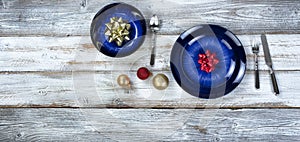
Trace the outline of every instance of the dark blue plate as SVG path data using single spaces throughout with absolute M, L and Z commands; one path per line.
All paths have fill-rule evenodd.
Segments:
M 93 19 L 90 30 L 90 33 L 92 41 L 96 48 L 102 53 L 108 56 L 113 57 L 122 57 L 127 56 L 131 54 L 137 50 L 142 44 L 144 41 L 146 33 L 146 23 L 145 19 L 139 10 L 132 6 L 124 3 L 114 3 L 108 5 L 104 7 L 97 13 Z M 123 20 L 127 20 L 128 22 L 131 26 L 130 31 L 130 36 L 129 34 L 130 39 L 129 41 L 123 42 L 122 46 L 118 46 L 115 42 L 108 43 L 108 38 L 104 33 L 106 28 L 105 24 L 110 22 L 110 18 L 112 18 L 113 17 L 122 17 Z
M 174 45 L 171 54 L 170 61 L 172 73 L 177 83 L 187 92 L 194 96 L 207 99 L 220 97 L 227 94 L 237 87 L 243 78 L 246 70 L 246 57 L 244 49 L 241 43 L 237 37 L 230 31 L 222 27 L 215 25 L 199 25 L 188 30 L 182 33 Z M 204 54 L 208 49 L 212 53 L 216 53 L 216 57 L 219 61 L 219 63 L 215 65 L 215 69 L 211 72 L 208 72 L 201 70 L 201 64 L 198 63 L 199 58 L 198 54 Z

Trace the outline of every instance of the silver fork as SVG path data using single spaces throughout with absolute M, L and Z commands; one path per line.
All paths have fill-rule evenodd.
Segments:
M 259 43 L 257 41 L 253 40 L 252 43 L 252 51 L 254 55 L 254 59 L 255 63 L 254 65 L 255 75 L 255 85 L 256 89 L 259 89 L 260 87 L 259 75 L 258 62 L 259 45 Z

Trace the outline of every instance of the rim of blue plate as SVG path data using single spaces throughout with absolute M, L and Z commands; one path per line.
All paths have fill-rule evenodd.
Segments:
M 192 95 L 200 98 L 211 99 L 221 97 L 228 94 L 238 86 L 242 80 L 245 74 L 246 70 L 246 56 L 243 45 L 237 37 L 230 31 L 223 27 L 217 25 L 207 24 L 203 24 L 191 28 L 183 32 L 178 38 L 173 46 L 171 53 L 170 60 L 171 69 L 173 76 L 180 87 L 187 92 Z M 199 54 L 204 54 L 208 49 L 211 52 L 216 54 L 216 56 L 220 61 L 216 66 L 215 70 L 211 72 L 206 72 L 200 69 L 201 65 L 197 62 Z
M 146 22 L 144 17 L 138 9 L 131 5 L 120 2 L 112 3 L 107 5 L 100 9 L 94 17 L 91 24 L 90 31 L 90 35 L 93 43 L 96 48 L 102 53 L 108 56 L 113 57 L 124 57 L 130 55 L 136 51 L 143 43 L 145 39 L 146 31 Z M 130 40 L 125 42 L 119 47 L 115 42 L 108 42 L 108 37 L 104 35 L 105 29 L 105 24 L 109 22 L 111 17 L 122 17 L 122 19 L 127 21 L 131 25 L 130 32 Z

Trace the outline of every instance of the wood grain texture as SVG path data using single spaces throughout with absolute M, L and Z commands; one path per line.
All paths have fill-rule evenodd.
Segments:
M 229 29 L 238 34 L 248 34 L 273 33 L 300 33 L 300 5 L 299 1 L 289 0 L 283 2 L 279 0 L 267 1 L 260 1 L 254 0 L 241 1 L 237 0 L 233 1 L 218 0 L 208 1 L 188 0 L 190 1 L 176 0 L 163 0 L 159 1 L 151 0 L 145 0 L 141 1 L 135 0 L 126 0 L 125 2 L 134 6 L 141 10 L 147 20 L 155 13 L 163 20 L 163 26 L 159 34 L 178 34 L 191 27 L 199 24 L 203 24 L 207 23 L 221 25 Z M 114 1 L 106 0 L 99 1 L 95 0 L 87 0 L 44 1 L 42 0 L 31 1 L 11 0 L 2 0 L 0 4 L 0 36 L 17 36 L 32 35 L 55 36 L 89 35 L 90 24 L 93 17 L 104 5 L 114 2 L 118 2 L 119 0 Z
M 170 109 L 166 110 L 148 109 L 77 109 L 61 109 L 46 108 L 42 109 L 0 109 L 0 141 L 110 141 L 204 141 L 297 141 L 299 140 L 300 122 L 299 120 L 300 114 L 300 109 L 249 109 L 235 110 L 221 109 L 190 110 L 182 109 L 176 110 Z
M 108 57 L 99 52 L 93 45 L 90 38 L 87 36 L 82 37 L 4 37 L 0 37 L 0 71 L 52 71 L 50 72 L 59 71 L 99 71 L 134 70 L 142 66 L 147 66 L 150 59 L 151 48 L 150 39 L 146 39 L 142 47 L 138 51 L 131 55 L 123 58 L 114 58 Z M 283 35 L 279 35 L 268 35 L 267 36 L 275 70 L 299 70 L 300 68 L 300 43 L 300 34 Z M 169 58 L 172 47 L 178 37 L 175 35 L 162 35 L 157 38 L 157 55 L 156 66 L 152 69 L 157 70 L 170 70 L 169 63 Z M 250 39 L 255 39 L 260 40 L 259 35 L 238 35 L 238 37 L 244 46 L 247 57 L 247 70 L 253 70 L 254 68 L 253 55 L 250 44 Z M 263 55 L 262 46 L 259 55 L 259 61 L 260 69 L 264 70 L 268 69 L 265 63 Z
M 157 62 L 155 67 L 148 66 L 150 54 L 150 42 L 148 35 L 144 44 L 137 52 L 130 56 L 118 59 L 107 57 L 97 51 L 91 43 L 89 33 L 91 20 L 97 11 L 105 5 L 120 0 L 76 0 L 52 1 L 36 0 L 32 1 L 16 0 L 0 0 L 0 141 L 140 141 L 285 141 L 300 141 L 300 89 L 299 85 L 300 75 L 300 2 L 293 0 L 275 0 L 269 1 L 247 0 L 213 0 L 209 1 L 189 0 L 129 0 L 123 1 L 138 8 L 148 20 L 155 12 L 162 20 L 162 27 L 158 34 Z M 180 33 L 193 26 L 206 23 L 221 25 L 236 33 L 244 46 L 247 57 L 247 72 L 241 84 L 232 92 L 226 96 L 217 99 L 207 100 L 196 98 L 183 91 L 175 82 L 170 71 L 169 62 L 169 57 L 172 46 Z M 250 40 L 254 38 L 258 40 L 261 33 L 266 32 L 281 93 L 277 98 L 272 92 L 271 81 L 264 62 L 262 49 L 259 55 L 259 61 L 261 72 L 261 90 L 254 90 L 253 56 L 250 45 Z M 136 78 L 135 71 L 142 66 L 149 67 L 154 74 L 164 73 L 170 78 L 170 87 L 163 91 L 155 90 L 151 84 L 151 80 L 141 81 Z M 128 74 L 133 84 L 132 90 L 121 89 L 115 81 L 119 74 Z
M 254 86 L 254 71 L 247 71 L 245 77 L 239 86 L 231 93 L 221 98 L 209 100 L 196 98 L 183 91 L 177 84 L 169 71 L 154 71 L 153 74 L 164 73 L 170 78 L 170 86 L 165 90 L 161 91 L 155 90 L 151 82 L 151 79 L 144 81 L 138 79 L 135 72 L 127 71 L 119 71 L 109 72 L 75 72 L 71 73 L 67 72 L 57 73 L 39 73 L 35 72 L 29 73 L 14 73 L 0 74 L 0 107 L 64 107 L 86 107 L 109 108 L 198 108 L 230 108 L 234 109 L 241 108 L 299 108 L 300 104 L 299 71 L 284 71 L 276 72 L 277 78 L 280 88 L 281 94 L 277 97 L 272 93 L 272 89 L 270 77 L 267 71 L 261 72 L 261 90 L 256 90 Z M 123 89 L 118 86 L 116 80 L 117 76 L 124 73 L 128 74 L 133 85 L 132 90 Z

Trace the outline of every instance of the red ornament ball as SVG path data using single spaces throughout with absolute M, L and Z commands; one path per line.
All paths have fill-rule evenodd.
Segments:
M 143 67 L 142 67 L 138 69 L 137 73 L 137 77 L 142 80 L 146 80 L 151 74 L 151 73 L 147 68 Z

